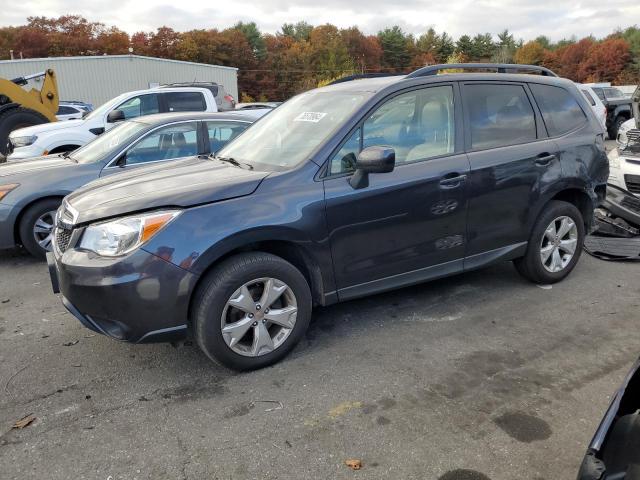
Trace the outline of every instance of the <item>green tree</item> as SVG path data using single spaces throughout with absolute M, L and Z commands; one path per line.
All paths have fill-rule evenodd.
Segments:
M 398 25 L 393 27 L 384 29 L 377 34 L 383 51 L 383 66 L 392 70 L 401 71 L 408 67 L 411 59 L 407 43 L 407 36 Z
M 242 22 L 238 22 L 233 28 L 239 30 L 244 34 L 256 58 L 260 60 L 264 59 L 266 55 L 266 49 L 263 37 L 255 22 L 246 23 Z
M 485 59 L 489 59 L 495 53 L 496 47 L 491 34 L 489 32 L 484 34 L 479 34 L 475 35 L 472 41 L 473 46 L 472 49 L 471 58 L 475 60 Z
M 470 36 L 466 35 L 462 35 L 456 43 L 456 47 L 455 49 L 457 53 L 463 54 L 465 58 L 469 59 L 473 57 L 474 49 L 473 41 Z
M 301 21 L 294 24 L 292 23 L 286 23 L 282 25 L 281 30 L 283 35 L 288 36 L 292 38 L 297 41 L 307 41 L 313 29 L 313 26 L 304 21 Z
M 455 44 L 451 36 L 444 32 L 438 36 L 436 44 L 436 56 L 438 61 L 442 62 L 446 62 L 447 58 L 453 54 L 455 50 Z

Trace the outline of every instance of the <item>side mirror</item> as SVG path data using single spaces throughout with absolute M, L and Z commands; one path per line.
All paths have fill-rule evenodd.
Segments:
M 118 167 L 123 168 L 125 167 L 127 163 L 127 159 L 126 152 L 125 152 L 116 160 L 115 165 Z
M 365 188 L 369 186 L 368 173 L 387 173 L 393 171 L 395 166 L 395 152 L 393 148 L 388 146 L 372 146 L 361 151 L 357 158 L 356 165 L 356 169 L 354 174 L 349 181 L 350 185 L 355 189 Z
M 114 123 L 119 122 L 125 120 L 125 116 L 123 111 L 118 109 L 111 111 L 107 116 L 107 123 Z

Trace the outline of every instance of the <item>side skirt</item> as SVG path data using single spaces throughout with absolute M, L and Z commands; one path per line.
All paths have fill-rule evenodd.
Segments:
M 337 291 L 339 302 L 409 286 L 476 269 L 501 261 L 515 259 L 525 254 L 527 242 L 515 244 L 485 252 L 468 257 L 387 277 L 343 288 Z

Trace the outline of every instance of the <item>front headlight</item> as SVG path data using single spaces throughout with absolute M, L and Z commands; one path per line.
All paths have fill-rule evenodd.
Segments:
M 608 155 L 609 165 L 610 169 L 619 169 L 620 167 L 620 160 L 619 153 L 617 148 L 614 148 L 614 149 L 610 151 Z
M 3 184 L 5 185 L 0 185 L 0 200 L 2 200 L 6 195 L 19 186 L 19 184 Z
M 618 146 L 622 149 L 623 149 L 627 148 L 629 141 L 627 136 L 626 131 L 624 131 L 620 130 L 618 134 L 617 139 Z
M 11 144 L 16 148 L 19 147 L 29 146 L 33 144 L 37 139 L 38 137 L 34 135 L 30 136 L 26 136 L 10 137 Z
M 92 251 L 102 256 L 113 257 L 124 255 L 134 250 L 146 242 L 180 214 L 180 210 L 170 210 L 166 211 L 154 212 L 121 218 L 88 226 L 83 234 L 78 248 Z

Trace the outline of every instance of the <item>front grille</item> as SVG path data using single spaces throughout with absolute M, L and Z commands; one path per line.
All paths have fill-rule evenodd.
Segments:
M 640 175 L 624 174 L 624 178 L 627 190 L 635 194 L 640 194 Z
M 627 154 L 637 155 L 640 154 L 640 129 L 632 129 L 626 132 L 627 140 L 628 140 L 627 145 L 623 148 L 621 148 L 621 151 Z
M 65 229 L 60 227 L 55 227 L 55 242 L 56 246 L 61 253 L 64 253 L 67 249 L 69 245 L 73 231 L 73 230 L 69 229 Z
M 621 206 L 623 206 L 630 210 L 640 214 L 640 200 L 637 199 L 628 195 L 624 195 L 622 201 L 620 202 Z

